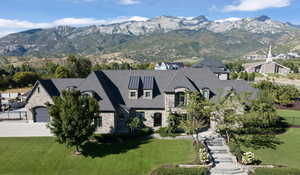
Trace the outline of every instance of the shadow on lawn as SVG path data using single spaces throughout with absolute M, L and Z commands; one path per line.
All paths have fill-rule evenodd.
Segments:
M 286 132 L 290 126 L 290 125 L 284 118 L 280 117 L 279 121 L 272 127 L 268 128 L 261 128 L 264 132 L 257 128 L 253 129 L 255 131 L 254 132 L 247 135 L 247 134 L 239 138 L 238 137 L 239 142 L 245 146 L 246 147 L 257 149 L 265 149 L 267 148 L 276 150 L 277 146 L 282 144 L 285 143 L 281 141 L 277 136 Z M 255 132 L 258 131 L 260 132 Z
M 130 150 L 139 148 L 141 144 L 145 144 L 151 142 L 149 141 L 150 137 L 140 137 L 120 136 L 116 136 L 108 138 L 104 138 L 104 140 L 101 136 L 97 136 L 95 137 L 97 141 L 98 142 L 87 142 L 82 148 L 82 152 L 84 156 L 89 157 L 95 158 L 98 157 L 104 157 L 108 155 L 115 154 L 125 153 Z

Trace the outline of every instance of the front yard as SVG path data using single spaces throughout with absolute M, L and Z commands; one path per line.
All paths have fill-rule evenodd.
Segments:
M 280 139 L 279 140 L 283 142 L 282 144 L 278 145 L 276 149 L 268 149 L 253 150 L 245 149 L 248 151 L 253 151 L 258 159 L 262 161 L 262 164 L 266 164 L 283 165 L 287 166 L 291 168 L 299 168 L 300 162 L 300 146 L 299 148 L 300 142 L 300 128 L 290 128 L 286 133 L 276 136 Z M 278 113 L 284 118 L 291 124 L 295 125 L 294 122 L 300 120 L 300 111 L 279 110 Z M 288 120 L 292 118 L 295 118 L 295 120 Z M 299 125 L 299 122 L 295 124 Z
M 53 137 L 44 137 L 42 138 L 0 138 L 0 174 L 3 175 L 36 175 L 44 174 L 42 175 L 66 175 L 70 174 L 74 175 L 87 174 L 91 175 L 95 174 L 112 175 L 148 175 L 151 170 L 165 164 L 189 162 L 193 159 L 193 150 L 191 140 L 157 140 L 153 139 L 149 140 L 142 140 L 138 139 L 110 144 L 90 144 L 87 148 L 86 156 L 76 156 L 72 155 L 73 150 L 68 149 L 61 145 L 55 143 Z

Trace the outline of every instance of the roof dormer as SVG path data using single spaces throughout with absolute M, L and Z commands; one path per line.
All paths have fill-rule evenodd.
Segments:
M 129 98 L 132 99 L 138 99 L 139 94 L 138 94 L 140 87 L 140 76 L 130 76 L 129 81 L 128 87 L 129 93 Z
M 152 76 L 146 76 L 144 77 L 143 78 L 143 98 L 146 99 L 152 99 L 153 97 L 154 81 L 154 77 Z

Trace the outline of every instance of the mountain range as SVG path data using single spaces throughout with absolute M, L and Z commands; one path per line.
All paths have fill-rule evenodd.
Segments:
M 226 59 L 237 58 L 250 53 L 264 53 L 265 49 L 271 44 L 275 47 L 275 51 L 279 52 L 300 51 L 300 27 L 287 22 L 282 22 L 273 20 L 267 16 L 261 16 L 253 18 L 231 18 L 213 21 L 209 20 L 204 16 L 189 18 L 169 16 L 160 16 L 143 21 L 128 21 L 121 23 L 106 25 L 80 27 L 60 26 L 52 28 L 42 29 L 34 29 L 8 35 L 4 37 L 0 38 L 0 56 L 25 56 L 48 57 L 62 57 L 68 54 L 91 55 L 99 55 L 117 53 L 122 57 L 142 61 L 159 61 L 164 60 L 195 59 L 203 57 Z

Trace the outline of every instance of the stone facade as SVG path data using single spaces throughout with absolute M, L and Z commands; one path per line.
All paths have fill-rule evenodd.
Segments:
M 116 130 L 116 122 L 115 113 L 100 113 L 100 117 L 102 117 L 102 127 L 98 127 L 96 131 L 96 133 L 114 133 Z
M 34 120 L 34 108 L 39 107 L 46 107 L 46 103 L 48 103 L 52 104 L 53 102 L 53 100 L 52 99 L 44 88 L 44 87 L 39 84 L 37 84 L 35 88 L 34 86 L 33 92 L 27 103 L 25 107 L 27 114 L 27 119 L 29 122 L 33 122 Z
M 164 110 L 135 110 L 135 112 L 144 112 L 145 116 L 144 114 L 144 119 L 143 124 L 148 127 L 153 128 L 155 130 L 161 127 L 165 127 L 168 126 L 168 122 L 167 121 L 169 113 Z M 162 125 L 157 127 L 154 127 L 154 114 L 156 113 L 160 113 L 162 118 Z

